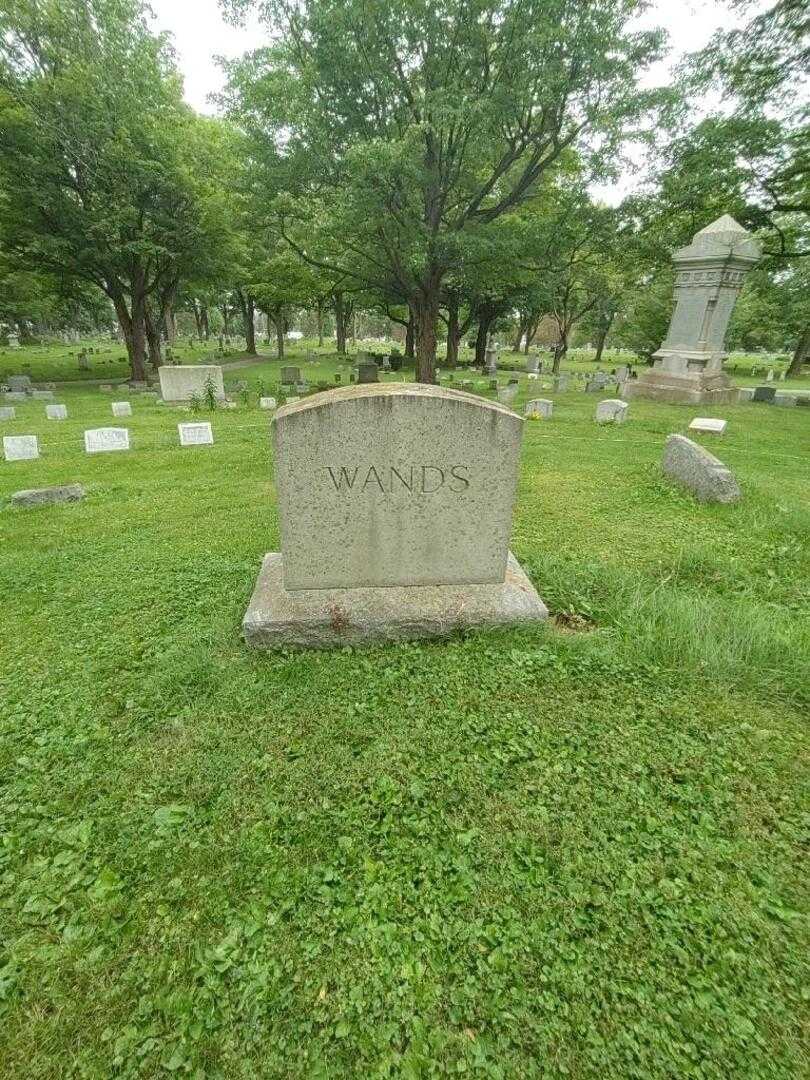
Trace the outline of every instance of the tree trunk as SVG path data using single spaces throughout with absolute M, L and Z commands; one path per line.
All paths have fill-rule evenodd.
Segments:
M 597 337 L 597 347 L 594 362 L 598 363 L 601 362 L 603 352 L 606 342 L 607 337 L 611 328 L 615 315 L 611 315 L 604 327 L 599 333 Z
M 277 358 L 282 362 L 285 358 L 284 312 L 283 305 L 277 305 L 270 317 L 274 324 L 276 332 L 277 352 Z
M 256 357 L 257 353 L 255 338 L 255 328 L 254 324 L 255 312 L 254 300 L 250 294 L 245 294 L 242 289 L 236 289 L 235 293 L 243 319 L 246 341 L 246 354 Z
M 491 316 L 483 315 L 479 320 L 476 338 L 475 354 L 474 365 L 484 368 L 486 360 L 486 353 L 489 330 L 492 320 Z
M 528 355 L 530 347 L 536 336 L 539 327 L 540 319 L 536 318 L 529 323 L 526 333 L 523 354 Z
M 230 336 L 230 315 L 227 303 L 220 305 L 220 309 L 223 319 L 223 334 L 228 337 Z
M 460 338 L 460 331 L 458 321 L 459 302 L 457 296 L 451 296 L 448 303 L 447 341 L 446 358 L 446 363 L 449 368 L 455 368 L 458 360 L 458 353 Z
M 204 339 L 208 341 L 210 337 L 210 333 L 209 320 L 207 306 L 201 304 L 201 310 L 200 319 L 202 327 Z
M 430 384 L 435 382 L 436 352 L 436 324 L 439 308 L 439 294 L 438 285 L 431 282 L 424 291 L 418 293 L 412 305 L 414 316 L 414 331 L 416 355 L 416 381 Z
M 334 295 L 334 305 L 336 328 L 336 347 L 339 355 L 345 355 L 346 351 L 346 334 L 345 311 L 343 295 L 340 291 Z
M 319 299 L 317 303 L 316 314 L 317 321 L 318 343 L 319 347 L 323 347 L 324 340 L 323 319 L 323 301 Z
M 199 306 L 195 298 L 192 301 L 192 308 L 195 320 L 197 336 L 202 341 L 203 335 L 201 318 Z
M 415 325 L 413 311 L 411 310 L 406 328 L 405 349 L 404 356 L 410 359 L 414 359 L 415 355 Z
M 802 334 L 798 342 L 786 374 L 787 378 L 799 377 L 802 373 L 803 364 L 810 360 L 810 326 L 808 326 Z
M 131 314 L 128 309 L 123 292 L 112 297 L 115 310 L 127 349 L 131 372 L 132 381 L 146 381 L 145 363 L 144 299 L 144 297 L 133 298 Z
M 357 329 L 356 322 L 357 324 L 356 312 L 353 311 L 351 318 L 351 337 L 352 345 L 356 347 L 357 335 Z
M 160 334 L 159 323 L 155 318 L 154 313 L 149 305 L 146 304 L 144 314 L 144 326 L 150 363 L 155 373 L 163 362 L 161 336 Z
M 527 330 L 527 321 L 521 318 L 512 352 L 519 353 L 521 349 L 521 345 L 524 335 Z
M 171 347 L 175 344 L 177 333 L 175 316 L 173 306 L 169 304 L 165 312 L 164 319 L 167 342 Z
M 559 374 L 561 363 L 563 358 L 566 354 L 568 349 L 568 339 L 570 328 L 569 326 L 560 327 L 560 339 L 554 351 L 553 366 L 553 375 Z

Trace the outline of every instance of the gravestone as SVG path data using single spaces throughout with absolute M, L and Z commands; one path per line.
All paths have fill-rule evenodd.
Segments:
M 710 418 L 696 417 L 691 422 L 688 430 L 707 433 L 722 434 L 726 431 L 727 424 L 726 420 Z
M 535 375 L 539 374 L 540 366 L 540 360 L 536 357 L 526 357 L 526 373 Z
M 6 382 L 10 391 L 16 393 L 26 393 L 32 389 L 31 377 L 27 375 L 11 375 L 7 377 Z
M 85 449 L 87 453 L 93 453 L 129 450 L 129 431 L 125 428 L 115 428 L 110 427 L 105 428 L 86 430 L 84 433 Z
M 194 396 L 204 401 L 206 394 L 206 384 L 209 378 L 212 382 L 215 396 L 218 401 L 223 401 L 225 397 L 222 368 L 217 365 L 174 365 L 160 367 L 158 371 L 162 399 L 168 403 L 187 402 Z
M 486 348 L 485 357 L 484 369 L 487 374 L 494 375 L 497 371 L 497 351 L 493 348 Z
M 563 374 L 554 378 L 553 385 L 555 392 L 563 393 L 568 391 L 570 380 L 568 374 Z
M 3 401 L 8 402 L 22 403 L 27 402 L 28 396 L 25 392 L 9 391 L 4 394 Z
M 773 404 L 775 397 L 776 391 L 774 387 L 761 386 L 754 389 L 752 401 L 756 403 L 764 403 Z
M 48 404 L 46 407 L 46 418 L 52 420 L 66 420 L 68 416 L 66 404 Z
M 627 417 L 629 409 L 628 403 L 619 399 L 607 399 L 598 403 L 596 408 L 595 419 L 597 423 L 615 423 L 620 424 L 624 423 Z
M 88 356 L 84 351 L 79 354 L 78 361 L 78 369 L 81 371 L 86 371 L 90 369 L 90 365 Z
M 259 402 L 260 408 L 264 410 L 274 410 L 277 406 L 277 401 L 275 397 L 260 397 Z
M 0 407 L 0 420 L 12 420 L 16 418 L 16 409 L 12 406 L 6 407 Z
M 526 417 L 536 417 L 544 419 L 552 418 L 553 410 L 553 401 L 546 399 L 533 399 L 526 403 L 525 410 Z
M 371 384 L 379 382 L 379 372 L 376 363 L 371 362 L 367 363 L 362 363 L 358 365 L 358 369 L 357 380 L 358 384 Z
M 620 364 L 615 370 L 615 375 L 617 382 L 621 383 L 627 380 L 629 373 L 629 366 L 625 364 Z
M 114 417 L 119 418 L 128 417 L 132 416 L 132 408 L 130 402 L 125 401 L 123 402 L 115 402 L 111 403 L 112 407 L 112 413 Z
M 708 451 L 685 436 L 673 434 L 666 441 L 662 465 L 665 475 L 691 491 L 699 501 L 725 503 L 737 501 L 741 496 L 739 485 L 730 470 L 718 459 Z
M 213 445 L 214 440 L 212 429 L 210 422 L 198 422 L 194 423 L 184 423 L 178 424 L 178 428 L 181 447 L 204 445 Z
M 775 394 L 774 405 L 782 407 L 794 407 L 797 403 L 797 395 L 783 392 Z
M 755 392 L 754 388 L 740 388 L 739 393 L 739 402 L 745 402 L 753 400 L 753 397 Z
M 498 390 L 498 401 L 509 407 L 514 401 L 518 392 L 518 386 L 510 384 Z
M 537 373 L 528 373 L 527 378 L 527 380 L 535 381 L 538 380 L 539 376 Z
M 437 386 L 392 383 L 338 388 L 280 409 L 272 421 L 282 552 L 267 554 L 243 626 L 247 643 L 264 649 L 292 645 L 318 647 L 443 635 L 463 626 L 489 626 L 546 619 L 547 611 L 508 548 L 523 421 L 511 411 L 483 398 Z
M 299 367 L 287 366 L 281 368 L 280 379 L 281 386 L 288 385 L 293 386 L 301 382 L 301 376 Z
M 787 376 L 787 373 L 784 369 L 779 375 L 779 381 L 785 381 Z
M 403 358 L 401 354 L 392 352 L 389 357 L 390 368 L 392 372 L 398 372 L 402 370 Z
M 19 436 L 4 436 L 3 441 L 4 456 L 6 461 L 13 461 L 35 459 L 39 457 L 38 439 L 33 435 L 21 435 Z
M 307 393 L 309 388 L 308 384 L 305 382 L 300 382 L 295 385 L 295 389 L 298 394 L 302 395 Z
M 19 335 L 15 333 L 10 333 L 7 335 L 8 347 L 11 349 L 19 349 L 20 347 Z
M 99 390 L 105 393 L 112 392 L 115 388 L 110 384 L 99 384 Z
M 766 375 L 766 382 L 772 382 L 774 379 L 774 369 L 769 369 Z
M 79 484 L 67 485 L 43 488 L 22 490 L 11 495 L 11 505 L 20 508 L 29 508 L 66 502 L 80 501 L 85 495 L 85 489 Z
M 727 214 L 695 234 L 691 244 L 675 252 L 675 307 L 666 339 L 654 356 L 654 367 L 628 384 L 627 395 L 669 402 L 708 403 L 736 403 L 739 393 L 730 378 L 723 373 L 722 365 L 728 354 L 725 350 L 725 334 L 733 308 L 747 273 L 761 258 L 761 244 Z
M 30 395 L 33 400 L 52 401 L 55 397 L 53 390 L 33 390 Z

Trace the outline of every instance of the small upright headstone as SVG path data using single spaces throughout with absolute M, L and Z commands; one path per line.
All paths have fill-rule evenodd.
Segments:
M 46 418 L 52 420 L 66 420 L 68 415 L 66 405 L 62 404 L 46 404 Z
M 265 396 L 259 398 L 259 402 L 260 408 L 264 410 L 274 410 L 277 406 L 277 401 L 275 397 Z
M 539 374 L 540 360 L 536 357 L 527 357 L 526 362 L 526 372 L 530 375 L 535 375 Z
M 38 439 L 33 435 L 21 435 L 19 436 L 4 436 L 3 441 L 4 456 L 6 461 L 13 461 L 35 459 L 39 457 Z
M 497 371 L 497 351 L 491 347 L 485 351 L 485 360 L 484 369 L 487 374 L 494 375 Z
M 785 381 L 787 373 L 786 370 L 784 370 L 780 372 L 779 377 L 779 381 Z
M 13 420 L 16 416 L 16 409 L 12 406 L 2 406 L 0 409 L 0 420 Z
M 555 392 L 563 393 L 568 391 L 570 380 L 568 374 L 562 374 L 554 378 L 553 384 Z
M 27 393 L 16 391 L 10 391 L 4 394 L 3 401 L 8 402 L 23 403 L 27 401 Z
M 25 393 L 32 389 L 31 377 L 27 375 L 10 375 L 6 380 L 9 390 L 16 393 L 20 392 Z
M 280 377 L 280 381 L 281 385 L 288 385 L 293 386 L 301 382 L 301 376 L 299 367 L 286 366 L 281 368 Z
M 688 430 L 707 433 L 722 434 L 726 431 L 727 424 L 726 420 L 712 418 L 696 417 L 691 422 Z
M 365 362 L 358 365 L 358 376 L 357 380 L 359 384 L 370 384 L 379 382 L 379 371 L 376 363 L 371 362 L 365 363 Z
M 625 422 L 627 416 L 629 407 L 627 403 L 619 399 L 607 399 L 598 403 L 596 409 L 595 418 L 598 423 L 608 423 L 612 422 L 620 424 Z
M 526 417 L 531 418 L 550 419 L 553 413 L 553 401 L 546 399 L 533 399 L 526 403 L 525 410 Z
M 90 366 L 89 360 L 88 356 L 86 352 L 82 351 L 79 355 L 78 360 L 78 369 L 81 371 L 85 371 L 89 370 Z
M 180 437 L 180 443 L 182 447 L 205 445 L 213 445 L 214 442 L 212 428 L 210 422 L 199 422 L 195 423 L 184 423 L 178 424 L 178 429 Z
M 84 433 L 85 449 L 87 453 L 93 453 L 129 450 L 129 431 L 125 428 L 115 428 L 109 427 L 105 428 L 86 430 Z
M 15 333 L 11 333 L 7 335 L 8 347 L 12 349 L 19 349 L 20 347 L 19 335 Z
M 774 371 L 773 369 L 769 369 L 766 376 L 766 382 L 772 382 L 774 379 Z
M 33 400 L 50 401 L 54 399 L 55 395 L 52 390 L 35 390 L 30 393 Z
M 127 401 L 121 402 L 112 402 L 112 413 L 114 417 L 119 418 L 128 417 L 132 416 L 132 410 L 131 403 Z

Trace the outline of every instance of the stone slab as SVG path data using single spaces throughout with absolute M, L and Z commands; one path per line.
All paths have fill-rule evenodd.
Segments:
M 35 390 L 31 392 L 31 398 L 34 400 L 53 401 L 55 397 L 55 393 L 51 390 Z
M 3 399 L 5 402 L 24 403 L 28 400 L 28 395 L 22 391 L 9 391 L 4 394 Z
M 85 449 L 87 453 L 93 453 L 129 450 L 129 430 L 125 428 L 109 428 L 91 429 L 84 432 Z
M 534 418 L 547 419 L 552 417 L 553 413 L 553 401 L 546 399 L 534 399 L 527 402 L 525 408 L 525 416 L 528 418 Z
M 203 401 L 206 393 L 206 383 L 209 378 L 213 381 L 215 397 L 221 402 L 225 397 L 222 368 L 218 365 L 174 365 L 159 367 L 158 372 L 162 398 L 167 402 L 188 402 L 193 395 Z
M 16 409 L 12 406 L 5 407 L 0 407 L 0 420 L 13 420 L 16 416 Z
M 246 644 L 264 650 L 288 647 L 325 648 L 441 637 L 463 630 L 543 622 L 549 613 L 528 577 L 510 551 L 504 581 L 496 584 L 442 585 L 291 590 L 284 589 L 283 556 L 279 553 L 266 554 L 242 627 Z
M 78 484 L 58 486 L 44 488 L 23 490 L 12 494 L 10 500 L 12 505 L 19 508 L 27 508 L 66 502 L 78 501 L 84 498 L 86 493 L 84 488 Z
M 52 420 L 66 420 L 68 416 L 66 404 L 48 404 L 46 407 L 46 418 Z
M 259 400 L 259 405 L 262 410 L 275 410 L 277 407 L 277 399 L 274 397 L 261 397 Z
M 111 402 L 112 412 L 113 416 L 117 418 L 132 417 L 132 405 L 127 401 Z
M 723 434 L 727 427 L 727 421 L 722 419 L 699 417 L 695 417 L 690 424 L 688 430 L 707 433 Z
M 618 399 L 605 399 L 597 404 L 595 418 L 598 423 L 609 423 L 613 422 L 619 424 L 624 423 L 627 417 L 629 409 L 628 403 Z
M 184 423 L 178 424 L 178 430 L 180 438 L 180 446 L 185 447 L 204 445 L 213 445 L 214 441 L 212 427 L 210 422 L 198 422 L 194 423 Z
M 19 436 L 4 436 L 3 441 L 4 456 L 6 461 L 29 460 L 39 458 L 38 438 L 34 435 L 21 435 Z
M 739 500 L 741 496 L 740 488 L 732 472 L 717 458 L 704 448 L 682 435 L 674 434 L 667 437 L 662 464 L 665 475 L 692 492 L 700 502 L 732 503 Z

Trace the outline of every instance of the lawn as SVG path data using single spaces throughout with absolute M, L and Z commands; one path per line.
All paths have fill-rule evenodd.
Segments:
M 213 415 L 215 446 L 180 450 L 175 424 L 190 417 L 133 394 L 132 452 L 86 456 L 82 430 L 111 423 L 110 396 L 91 388 L 59 390 L 70 419 L 48 423 L 42 402 L 25 403 L 0 434 L 39 434 L 41 460 L 0 464 L 0 1071 L 2 1077 L 368 1077 L 795 1078 L 806 1069 L 807 894 L 801 861 L 807 816 L 806 730 L 810 647 L 810 411 L 745 404 L 712 410 L 730 421 L 726 437 L 701 439 L 735 471 L 745 494 L 736 506 L 702 506 L 662 481 L 659 465 L 665 435 L 685 429 L 698 409 L 633 401 L 625 426 L 596 428 L 594 395 L 555 394 L 554 419 L 527 423 L 512 547 L 557 619 L 547 627 L 456 636 L 447 642 L 321 653 L 254 654 L 241 645 L 239 627 L 264 551 L 279 549 L 267 415 L 254 402 L 277 379 L 277 361 L 238 371 L 249 384 L 248 403 Z M 4 497 L 21 488 L 79 481 L 89 488 L 84 503 L 27 511 L 11 510 Z M 336 367 L 321 359 L 308 375 L 331 380 Z M 539 388 L 522 377 L 517 409 Z

